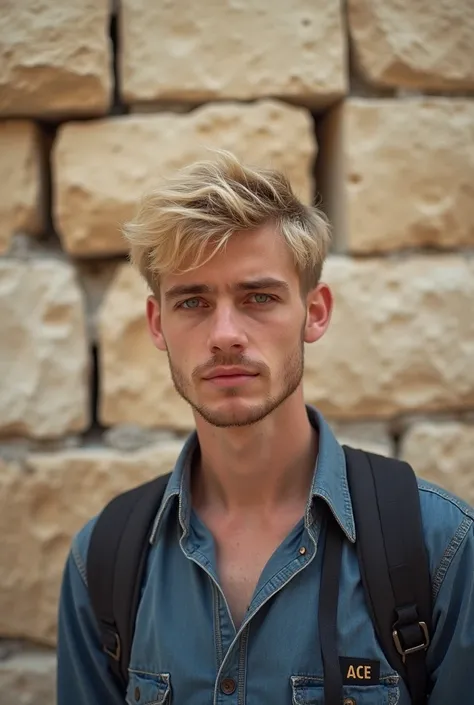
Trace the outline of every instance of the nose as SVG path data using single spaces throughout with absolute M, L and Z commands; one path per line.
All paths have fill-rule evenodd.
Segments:
M 215 308 L 210 318 L 209 347 L 210 351 L 214 354 L 221 352 L 227 353 L 232 352 L 241 352 L 245 349 L 247 342 L 247 337 L 238 313 L 229 305 L 220 305 Z

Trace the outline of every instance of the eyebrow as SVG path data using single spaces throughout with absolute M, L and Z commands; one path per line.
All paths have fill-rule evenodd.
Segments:
M 250 291 L 266 289 L 278 289 L 288 291 L 289 289 L 287 282 L 271 277 L 265 277 L 265 278 L 243 281 L 236 284 L 231 288 L 237 291 Z M 165 299 L 169 301 L 187 295 L 195 295 L 208 293 L 212 293 L 216 290 L 204 284 L 192 284 L 188 285 L 177 285 L 171 288 L 164 293 Z

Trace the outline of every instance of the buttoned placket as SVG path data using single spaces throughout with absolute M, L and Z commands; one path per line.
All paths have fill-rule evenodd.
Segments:
M 306 545 L 300 546 L 295 556 L 284 566 L 266 580 L 253 597 L 245 617 L 238 630 L 235 627 L 227 601 L 219 582 L 218 577 L 204 554 L 190 540 L 189 535 L 186 531 L 180 539 L 181 548 L 186 557 L 204 570 L 212 584 L 214 607 L 214 635 L 217 660 L 219 665 L 214 690 L 213 705 L 245 705 L 245 668 L 250 624 L 262 607 L 313 561 L 316 555 L 320 530 L 320 520 L 316 521 L 312 512 L 307 512 L 305 519 L 305 534 L 307 538 Z

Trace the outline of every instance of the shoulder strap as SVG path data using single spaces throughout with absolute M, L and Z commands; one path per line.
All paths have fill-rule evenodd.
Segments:
M 362 579 L 368 604 L 380 643 L 389 662 L 403 677 L 410 692 L 413 705 L 426 705 L 428 682 L 425 659 L 431 632 L 431 587 L 428 561 L 422 526 L 417 480 L 411 467 L 407 463 L 344 446 L 349 483 L 356 525 L 357 538 L 356 543 Z
M 166 474 L 117 496 L 101 511 L 92 533 L 87 558 L 88 589 L 92 607 L 98 623 L 103 649 L 108 657 L 109 667 L 125 692 L 128 681 L 128 669 L 137 611 L 140 600 L 142 583 L 149 547 L 149 537 L 154 519 L 162 500 L 170 475 Z

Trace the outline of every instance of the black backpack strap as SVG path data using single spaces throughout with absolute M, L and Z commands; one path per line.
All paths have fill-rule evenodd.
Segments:
M 428 691 L 428 677 L 426 667 L 426 651 L 430 642 L 432 605 L 429 567 L 423 532 L 417 481 L 412 469 L 407 463 L 344 446 L 350 490 L 355 518 L 357 538 L 356 543 L 362 579 L 368 604 L 379 640 L 389 663 L 401 674 L 409 689 L 413 705 L 425 705 Z
M 109 667 L 125 693 L 128 681 L 128 669 L 135 625 L 135 620 L 141 595 L 141 589 L 150 545 L 149 538 L 153 522 L 163 497 L 170 475 L 166 474 L 117 496 L 103 509 L 97 520 L 91 536 L 87 558 L 88 589 L 92 607 L 98 623 L 103 649 L 108 657 Z

